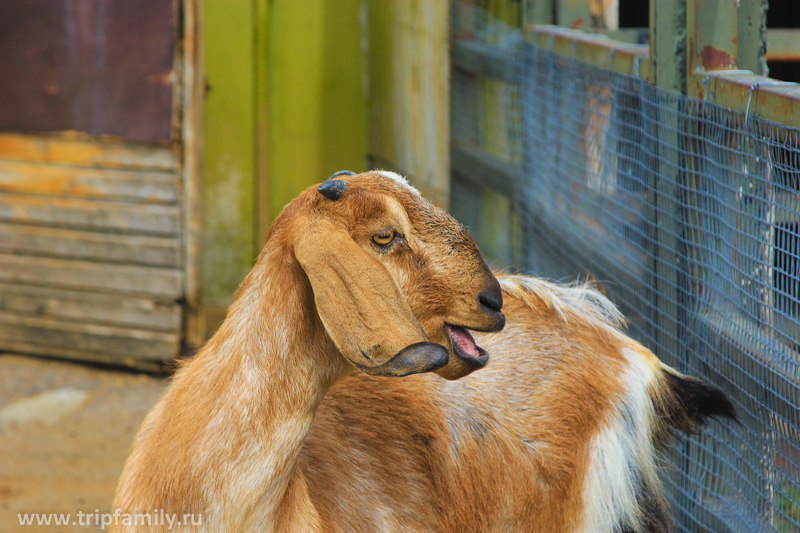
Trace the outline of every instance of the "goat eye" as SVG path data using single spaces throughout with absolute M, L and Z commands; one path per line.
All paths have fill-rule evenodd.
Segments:
M 397 234 L 393 231 L 389 231 L 387 232 L 378 234 L 372 237 L 373 242 L 380 246 L 387 246 L 393 242 Z

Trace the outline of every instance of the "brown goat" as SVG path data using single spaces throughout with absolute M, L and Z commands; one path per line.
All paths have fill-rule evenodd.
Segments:
M 203 525 L 182 530 L 232 533 L 242 531 L 307 532 L 661 532 L 670 530 L 656 464 L 659 449 L 668 444 L 671 429 L 694 431 L 709 417 L 734 417 L 733 408 L 723 393 L 665 367 L 651 352 L 619 331 L 621 315 L 605 297 L 588 287 L 565 287 L 523 276 L 499 275 L 502 298 L 471 240 L 451 218 L 427 204 L 395 175 L 373 173 L 326 186 L 306 192 L 277 219 L 264 252 L 242 287 L 223 327 L 196 358 L 181 369 L 165 396 L 146 419 L 122 476 L 115 506 L 126 512 L 202 513 Z M 490 365 L 463 378 L 486 362 L 486 355 L 462 327 L 495 332 L 503 322 L 499 310 L 502 300 L 508 324 L 502 332 L 477 335 L 477 341 L 493 354 Z M 404 375 L 442 365 L 441 351 L 427 341 L 446 345 L 449 362 L 436 372 L 393 379 L 368 374 Z M 160 531 L 167 527 L 129 528 L 125 530 Z M 360 351 L 384 343 L 391 348 Z
M 372 375 L 399 376 L 434 370 L 446 378 L 457 379 L 484 365 L 488 357 L 466 330 L 497 331 L 504 325 L 500 287 L 465 229 L 448 215 L 425 200 L 399 176 L 385 171 L 356 175 L 344 171 L 316 188 L 309 188 L 283 210 L 271 228 L 265 248 L 242 285 L 224 323 L 206 346 L 177 372 L 168 390 L 144 421 L 122 473 L 114 503 L 116 531 L 163 531 L 179 529 L 157 517 L 192 515 L 193 524 L 184 524 L 180 530 L 225 533 L 244 531 L 320 531 L 324 524 L 309 494 L 305 476 L 295 464 L 320 403 L 330 386 L 358 369 Z
M 656 459 L 675 428 L 685 431 L 697 430 L 709 417 L 735 417 L 731 403 L 721 391 L 681 375 L 661 363 L 650 351 L 618 330 L 622 317 L 605 297 L 589 287 L 566 287 L 523 276 L 497 275 L 503 288 L 507 325 L 502 332 L 476 336 L 492 357 L 487 367 L 458 381 L 446 381 L 428 373 L 396 381 L 356 374 L 333 386 L 321 405 L 298 461 L 315 514 L 326 532 L 507 532 L 657 533 L 670 530 Z

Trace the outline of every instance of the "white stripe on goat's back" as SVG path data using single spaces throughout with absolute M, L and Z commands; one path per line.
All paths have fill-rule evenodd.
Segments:
M 643 354 L 626 347 L 623 352 L 628 366 L 619 378 L 625 390 L 616 401 L 607 423 L 594 437 L 590 445 L 589 463 L 584 483 L 584 533 L 604 533 L 619 532 L 626 528 L 635 531 L 640 531 L 644 519 L 639 498 L 642 491 L 647 490 L 656 498 L 660 497 L 660 484 L 656 469 L 656 453 L 651 440 L 655 413 L 651 392 L 657 385 L 657 370 Z
M 624 317 L 612 302 L 589 283 L 566 285 L 562 285 L 539 278 L 520 275 L 495 273 L 503 291 L 521 300 L 534 309 L 538 306 L 534 298 L 540 299 L 548 308 L 552 308 L 562 319 L 568 322 L 571 315 L 579 315 L 598 324 L 618 328 L 625 322 Z

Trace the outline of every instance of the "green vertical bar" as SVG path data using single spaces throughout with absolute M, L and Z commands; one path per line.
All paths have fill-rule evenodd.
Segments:
M 511 239 L 520 231 L 512 229 L 514 221 L 514 199 L 503 196 L 484 186 L 481 195 L 481 202 L 479 208 L 481 223 L 477 229 L 477 239 L 483 253 L 493 267 L 503 267 L 514 266 L 515 256 L 519 256 L 520 244 Z M 508 104 L 513 88 L 509 82 L 482 77 L 479 82 L 480 100 L 479 116 L 483 123 L 481 129 L 484 133 L 481 149 L 510 163 L 519 163 L 512 160 L 514 140 L 510 135 Z M 511 0 L 488 0 L 486 7 L 491 17 L 513 28 L 518 28 L 521 24 L 521 7 L 518 2 Z M 490 41 L 489 46 L 498 44 Z
M 204 107 L 204 194 L 203 221 L 204 243 L 202 258 L 204 304 L 211 306 L 226 306 L 236 288 L 251 267 L 271 220 L 302 190 L 340 169 L 364 170 L 366 154 L 366 108 L 360 0 L 313 0 L 301 3 L 284 0 L 204 0 L 205 69 L 209 88 Z
M 651 42 L 652 52 L 655 64 L 655 84 L 659 87 L 681 93 L 686 92 L 687 20 L 687 7 L 686 0 L 652 0 L 651 25 Z
M 535 241 L 539 240 L 535 230 L 539 226 L 536 212 L 525 201 L 518 201 L 514 219 L 516 228 L 514 240 L 520 243 L 517 252 L 519 259 L 514 263 L 527 271 L 540 272 L 542 267 L 536 253 Z M 522 14 L 523 36 L 528 43 L 533 42 L 534 33 L 530 28 L 538 24 L 555 24 L 554 13 L 554 0 L 524 0 L 522 8 Z M 523 170 L 531 167 L 531 156 L 528 143 L 522 142 L 520 153 Z M 531 182 L 532 176 L 526 175 L 521 187 L 533 187 L 537 185 Z M 523 79 L 520 91 L 526 92 L 525 84 L 532 81 Z M 525 194 L 518 194 L 517 198 L 524 198 Z
M 269 203 L 272 216 L 276 216 L 285 205 L 308 186 L 323 181 L 336 170 L 346 169 L 357 171 L 365 170 L 367 147 L 367 107 L 364 89 L 364 51 L 362 47 L 361 0 L 310 0 L 303 2 L 288 0 L 272 0 L 270 11 L 269 50 L 270 122 Z
M 540 24 L 554 24 L 554 12 L 552 0 L 524 0 L 522 7 L 522 15 L 524 27 Z
M 679 132 L 685 125 L 676 120 L 669 120 L 682 110 L 679 100 L 673 102 L 670 108 L 651 109 L 659 115 L 650 134 L 659 142 L 653 148 L 658 157 L 648 178 L 648 185 L 655 190 L 654 208 L 646 214 L 655 229 L 654 249 L 656 256 L 652 263 L 653 275 L 649 283 L 651 303 L 656 314 L 656 327 L 652 335 L 657 345 L 652 347 L 655 353 L 669 365 L 685 370 L 685 356 L 678 341 L 685 324 L 681 323 L 678 286 L 683 287 L 686 277 L 679 273 L 678 237 L 679 229 L 685 222 L 680 219 L 678 183 L 683 179 L 680 168 Z M 685 93 L 687 88 L 687 51 L 688 45 L 687 22 L 687 0 L 651 0 L 651 49 L 654 62 L 654 81 L 658 87 L 677 93 Z M 679 468 L 669 470 L 670 485 L 680 490 L 672 495 L 679 501 L 675 509 L 678 524 L 684 524 L 686 519 L 682 510 L 687 506 L 682 492 L 688 487 L 686 452 L 686 447 L 672 455 Z
M 555 12 L 555 16 L 556 24 L 565 27 L 587 31 L 591 31 L 595 26 L 592 15 L 589 0 L 554 0 L 556 5 Z
M 271 151 L 270 128 L 270 69 L 269 56 L 270 16 L 271 0 L 254 0 L 256 18 L 255 23 L 256 30 L 255 41 L 255 62 L 254 66 L 255 80 L 255 104 L 256 120 L 255 124 L 256 174 L 256 189 L 257 195 L 255 221 L 256 250 L 260 250 L 265 242 L 269 227 L 275 215 L 272 211 L 270 203 L 270 161 Z
M 395 70 L 391 61 L 396 54 L 392 23 L 393 17 L 394 0 L 370 0 L 368 4 L 368 49 L 369 109 L 369 141 L 368 152 L 373 159 L 377 155 L 380 159 L 392 162 L 397 161 L 395 135 L 391 105 L 395 81 Z
M 650 176 L 651 185 L 655 190 L 654 212 L 649 214 L 655 228 L 655 249 L 653 293 L 656 300 L 653 304 L 658 311 L 657 329 L 654 336 L 658 345 L 657 354 L 674 364 L 684 358 L 679 349 L 679 288 L 682 282 L 679 270 L 679 236 L 682 224 L 679 201 L 679 185 L 683 179 L 680 156 L 678 152 L 680 131 L 686 126 L 680 121 L 680 100 L 676 100 L 672 107 L 653 110 L 659 114 L 658 127 L 653 133 L 658 140 L 657 150 L 659 163 Z M 655 64 L 655 82 L 658 87 L 679 93 L 686 91 L 687 79 L 687 51 L 688 45 L 687 24 L 692 17 L 687 17 L 687 0 L 654 0 L 655 12 L 651 19 L 651 39 Z
M 653 305 L 657 312 L 656 329 L 654 336 L 657 342 L 656 353 L 670 364 L 681 367 L 685 357 L 680 344 L 681 330 L 685 325 L 681 323 L 681 303 L 686 280 L 684 273 L 680 271 L 680 241 L 681 229 L 685 223 L 680 210 L 680 188 L 685 179 L 685 172 L 679 151 L 680 137 L 686 126 L 681 117 L 683 110 L 682 100 L 677 99 L 670 101 L 665 101 L 663 107 L 653 110 L 659 117 L 653 133 L 659 144 L 655 147 L 659 157 L 650 180 L 655 191 L 654 208 L 652 218 L 655 230 L 655 247 L 656 257 L 653 264 Z M 687 50 L 692 48 L 689 42 L 693 31 L 686 26 L 693 21 L 687 12 L 693 0 L 655 0 L 656 11 L 654 18 L 655 27 L 650 29 L 654 38 L 655 83 L 658 87 L 678 93 L 685 93 L 687 89 Z
M 202 289 L 205 305 L 224 306 L 230 302 L 233 292 L 251 267 L 254 256 L 255 172 L 254 137 L 255 133 L 254 54 L 254 17 L 252 0 L 204 0 L 204 23 L 205 68 L 208 90 L 204 106 L 203 211 Z
M 737 45 L 738 35 L 738 21 L 736 5 L 728 0 L 687 0 L 687 26 L 688 30 L 687 49 L 687 94 L 703 98 L 705 87 L 694 79 L 694 74 L 716 70 L 730 70 L 738 68 L 738 49 Z
M 767 38 L 766 17 L 768 5 L 768 0 L 739 0 L 738 18 L 738 40 L 737 44 L 738 68 L 751 71 L 760 76 L 767 76 L 768 72 L 766 60 Z

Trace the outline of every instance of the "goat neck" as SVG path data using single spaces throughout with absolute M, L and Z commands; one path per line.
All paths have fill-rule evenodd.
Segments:
M 203 514 L 203 531 L 279 531 L 292 529 L 313 531 L 317 513 L 308 502 L 302 473 L 293 469 L 316 410 L 328 388 L 339 377 L 352 371 L 325 336 L 321 323 L 306 312 L 314 302 L 309 284 L 277 235 L 271 238 L 254 269 L 243 283 L 223 325 L 202 351 L 178 372 L 163 401 L 148 415 L 126 468 L 138 479 L 129 479 L 127 484 L 140 487 L 151 481 L 147 471 L 172 471 L 172 482 L 166 485 L 154 482 L 150 490 L 136 490 L 137 495 L 149 495 L 149 501 L 124 501 L 125 493 L 119 494 L 116 506 L 132 513 L 164 508 L 166 512 Z

